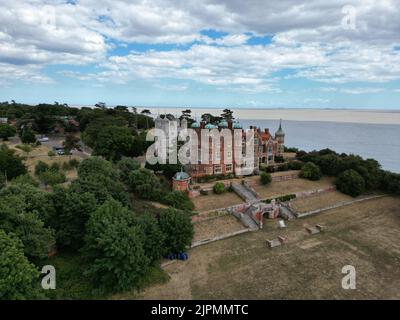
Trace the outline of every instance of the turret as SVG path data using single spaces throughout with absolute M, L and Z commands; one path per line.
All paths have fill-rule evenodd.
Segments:
M 284 151 L 285 135 L 285 133 L 282 128 L 282 118 L 280 121 L 279 129 L 276 131 L 275 135 L 275 139 L 278 143 L 278 155 L 283 155 Z

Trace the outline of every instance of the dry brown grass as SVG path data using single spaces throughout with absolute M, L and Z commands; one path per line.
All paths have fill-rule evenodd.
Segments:
M 82 161 L 81 157 L 73 155 L 69 156 L 70 155 L 58 156 L 58 155 L 51 157 L 48 156 L 48 153 L 51 149 L 48 147 L 43 145 L 33 148 L 29 154 L 15 147 L 18 145 L 9 145 L 9 147 L 15 150 L 17 154 L 26 158 L 24 163 L 27 167 L 29 173 L 33 175 L 34 173 L 36 164 L 40 161 L 44 162 L 50 166 L 54 163 L 58 163 L 61 167 L 65 162 L 67 162 L 72 159 L 76 159 Z M 67 184 L 73 180 L 77 178 L 77 169 L 70 169 L 72 170 L 65 171 L 67 179 Z
M 151 286 L 141 294 L 141 298 L 148 299 L 385 299 L 400 299 L 400 198 L 386 197 L 380 199 L 372 200 L 328 211 L 320 215 L 288 222 L 288 228 L 284 231 L 278 230 L 276 220 L 267 222 L 264 230 L 245 234 L 192 249 L 189 253 L 190 259 L 185 262 L 177 262 L 164 268 L 172 278 L 167 284 Z M 341 285 L 343 275 L 341 271 L 343 266 L 350 264 L 356 267 L 357 274 L 357 290 L 342 290 Z M 273 249 L 267 248 L 265 241 L 282 234 L 286 235 L 288 242 L 285 246 Z M 304 228 L 318 223 L 327 227 L 323 233 L 311 236 L 306 233 Z M 128 299 L 136 296 L 127 295 L 123 297 Z
M 347 195 L 341 193 L 337 191 L 330 191 L 332 192 L 323 193 L 303 198 L 298 198 L 291 201 L 292 208 L 298 212 L 302 213 L 323 208 L 342 202 L 346 202 L 354 199 Z
M 266 186 L 258 184 L 253 187 L 263 200 L 264 199 L 276 197 L 288 194 L 291 194 L 304 191 L 313 190 L 329 187 L 333 185 L 333 179 L 328 177 L 324 177 L 318 181 L 313 181 L 302 179 L 296 179 L 288 181 L 274 182 Z
M 202 240 L 209 239 L 219 236 L 235 232 L 241 230 L 245 228 L 236 218 L 231 215 L 228 215 L 208 220 L 195 223 L 194 226 L 195 233 L 193 241 L 194 242 Z
M 195 206 L 195 210 L 199 212 L 207 211 L 211 210 L 218 209 L 238 204 L 243 203 L 243 200 L 237 195 L 233 192 L 226 192 L 222 194 L 218 195 L 210 191 L 208 195 L 201 195 L 192 199 L 191 199 Z

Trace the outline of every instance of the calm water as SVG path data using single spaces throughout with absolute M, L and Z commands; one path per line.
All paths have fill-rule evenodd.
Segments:
M 326 148 L 332 149 L 340 153 L 350 153 L 357 154 L 365 158 L 373 158 L 379 161 L 384 169 L 400 173 L 400 125 L 347 123 L 306 121 L 283 121 L 283 128 L 286 134 L 285 146 L 294 147 L 307 151 L 318 150 Z M 272 134 L 278 129 L 279 121 L 275 120 L 247 120 L 241 119 L 241 122 L 244 127 L 255 125 L 262 128 L 269 128 Z

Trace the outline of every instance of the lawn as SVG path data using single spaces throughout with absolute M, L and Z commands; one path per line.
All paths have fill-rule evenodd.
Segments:
M 296 179 L 288 181 L 273 182 L 266 186 L 259 184 L 259 183 L 254 186 L 255 191 L 259 194 L 262 199 L 268 199 L 284 195 L 291 194 L 304 191 L 315 190 L 329 187 L 333 185 L 333 179 L 329 177 L 324 177 L 318 181 L 312 181 L 304 179 Z
M 277 229 L 277 220 L 268 220 L 264 230 L 245 234 L 216 242 L 189 250 L 189 261 L 175 263 L 164 267 L 171 278 L 169 282 L 149 287 L 139 296 L 144 299 L 374 299 L 379 298 L 400 299 L 400 198 L 386 197 L 355 204 L 328 211 L 320 215 L 288 222 L 288 228 L 284 231 Z M 354 265 L 357 273 L 357 290 L 344 290 L 341 286 L 343 265 Z M 268 249 L 264 241 L 285 234 L 289 242 L 284 246 L 273 249 Z M 323 233 L 312 236 L 308 235 L 304 228 L 319 223 L 327 227 Z M 137 296 L 124 295 L 124 298 L 136 298 Z
M 328 207 L 338 203 L 351 201 L 353 198 L 337 191 L 330 191 L 330 192 L 313 195 L 308 197 L 300 198 L 295 199 L 291 201 L 291 205 L 293 209 L 300 213 L 304 213 L 310 211 Z
M 195 210 L 199 212 L 207 211 L 217 209 L 223 208 L 234 205 L 239 204 L 244 202 L 238 195 L 233 192 L 227 192 L 218 195 L 210 191 L 208 195 L 201 195 L 192 199 L 191 199 L 195 206 Z
M 194 229 L 195 233 L 193 241 L 194 242 L 202 240 L 209 239 L 219 236 L 235 232 L 241 230 L 245 228 L 242 223 L 238 221 L 238 219 L 231 215 L 223 216 L 204 221 L 194 223 Z

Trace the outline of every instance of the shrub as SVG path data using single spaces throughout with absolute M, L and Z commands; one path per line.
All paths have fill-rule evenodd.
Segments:
M 11 137 L 12 137 L 16 134 L 16 130 L 14 127 L 7 124 L 0 124 L 0 138 L 1 138 L 5 141 L 9 140 L 7 139 Z
M 213 192 L 216 194 L 221 194 L 225 192 L 226 190 L 225 184 L 221 182 L 218 182 L 214 184 L 213 188 Z
M 49 150 L 51 151 L 48 151 L 48 156 L 50 157 L 54 157 L 56 155 L 54 151 L 53 150 Z
M 66 171 L 68 171 L 72 169 L 72 168 L 69 163 L 70 162 L 64 162 L 62 166 L 62 169 Z
M 310 180 L 315 181 L 320 179 L 322 175 L 319 167 L 313 163 L 311 162 L 307 162 L 302 168 L 300 173 L 300 177 L 306 179 Z
M 365 192 L 365 181 L 360 174 L 356 171 L 352 169 L 350 169 L 345 171 L 339 175 L 336 181 L 336 186 L 338 190 L 353 197 L 355 197 Z
M 59 171 L 58 171 L 51 170 L 51 169 L 44 172 L 39 175 L 39 180 L 46 186 L 50 185 L 51 186 L 52 186 L 63 183 L 66 181 L 66 177 L 64 173 Z
M 1 174 L 6 174 L 8 180 L 10 180 L 20 175 L 27 173 L 26 167 L 25 166 L 22 161 L 24 159 L 15 154 L 15 150 L 10 150 L 7 146 L 3 144 L 0 148 L 0 162 Z
M 73 168 L 77 168 L 79 166 L 80 162 L 79 160 L 75 159 L 71 159 L 70 161 L 69 159 L 69 163 L 68 161 L 70 167 Z
M 289 170 L 301 170 L 304 164 L 300 161 L 292 161 L 288 163 L 288 166 Z
M 262 185 L 266 185 L 272 182 L 272 179 L 271 174 L 264 172 L 262 172 L 260 176 L 260 181 Z
M 42 161 L 39 161 L 35 166 L 35 175 L 39 175 L 48 170 L 49 170 L 49 168 L 48 164 Z
M 174 191 L 169 193 L 164 197 L 163 202 L 170 206 L 171 206 L 178 209 L 190 211 L 193 210 L 194 206 L 190 199 L 189 198 L 187 193 L 186 192 L 178 191 Z
M 55 162 L 51 164 L 50 169 L 50 170 L 55 171 L 60 171 L 61 167 L 59 163 Z
M 268 204 L 272 202 L 273 199 L 274 201 L 274 199 L 278 201 L 285 202 L 289 201 L 296 198 L 296 195 L 294 194 L 287 194 L 289 195 L 285 195 L 280 197 L 268 199 L 263 201 L 263 202 Z
M 20 140 L 21 138 L 22 143 L 27 144 L 34 143 L 36 142 L 36 138 L 34 132 L 30 129 L 25 129 L 21 132 L 20 136 Z

